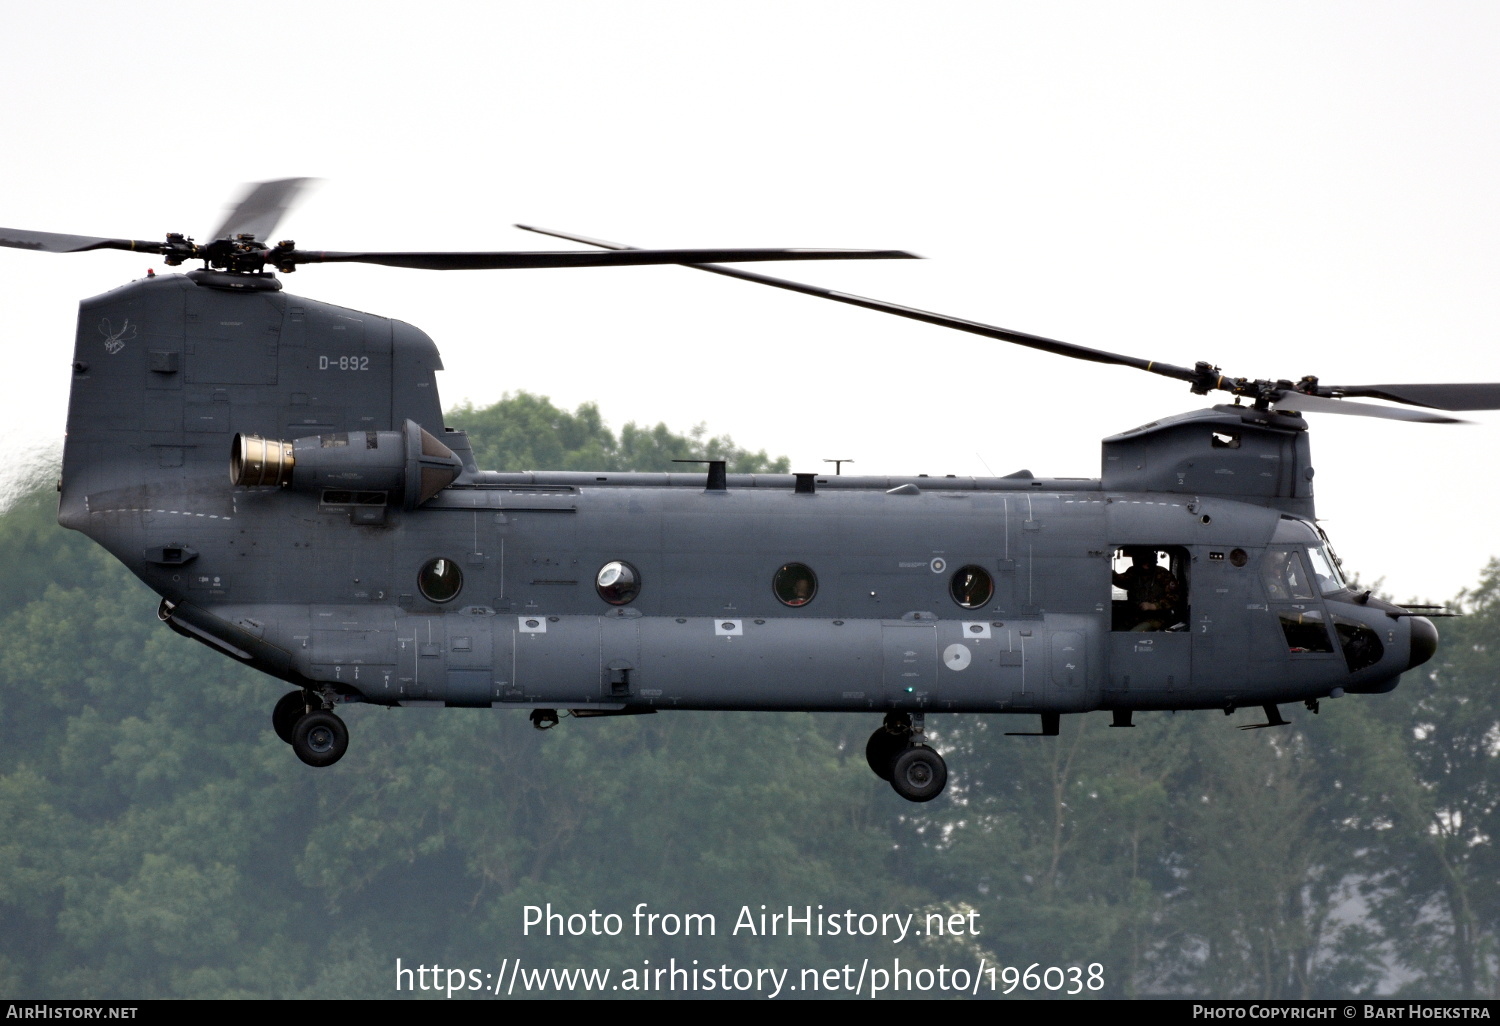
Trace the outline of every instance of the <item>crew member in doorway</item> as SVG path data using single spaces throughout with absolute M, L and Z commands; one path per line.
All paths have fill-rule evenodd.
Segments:
M 1113 583 L 1126 591 L 1128 612 L 1133 623 L 1128 629 L 1134 631 L 1161 631 L 1174 624 L 1181 593 L 1179 582 L 1169 569 L 1159 564 L 1156 551 L 1144 548 L 1126 550 L 1132 559 L 1132 565 L 1125 572 L 1112 574 Z

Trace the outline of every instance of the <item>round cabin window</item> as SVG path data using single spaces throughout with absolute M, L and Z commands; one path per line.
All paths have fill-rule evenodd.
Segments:
M 962 607 L 969 609 L 979 608 L 987 604 L 993 595 L 994 589 L 992 577 L 984 568 L 974 565 L 965 565 L 955 572 L 950 580 L 950 593 L 954 601 Z
M 422 568 L 418 576 L 419 589 L 425 598 L 436 603 L 443 603 L 449 601 L 458 595 L 462 587 L 462 574 L 457 563 L 451 559 L 435 558 L 427 562 Z
M 808 604 L 817 592 L 817 579 L 813 571 L 804 564 L 793 562 L 780 566 L 773 579 L 773 589 L 779 601 L 790 607 L 799 607 Z
M 604 565 L 599 571 L 596 577 L 596 589 L 602 599 L 613 605 L 624 605 L 630 603 L 640 592 L 640 575 L 631 564 L 621 561 L 613 561 Z

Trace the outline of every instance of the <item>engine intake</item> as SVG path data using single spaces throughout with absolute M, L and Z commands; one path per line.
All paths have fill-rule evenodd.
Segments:
M 407 419 L 401 431 L 355 431 L 304 437 L 291 442 L 268 440 L 259 436 L 236 434 L 231 448 L 231 480 L 236 486 L 289 488 L 316 493 L 331 489 L 398 494 L 405 509 L 415 509 L 452 483 L 463 470 L 462 462 L 447 446 L 414 422 Z

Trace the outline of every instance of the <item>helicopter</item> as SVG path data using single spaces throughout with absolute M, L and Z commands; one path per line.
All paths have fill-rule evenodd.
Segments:
M 1315 516 L 1306 412 L 1341 413 L 1435 423 L 1454 422 L 1444 411 L 1500 408 L 1500 384 L 1330 385 L 1230 377 L 1206 361 L 1189 368 L 1126 356 L 721 265 L 758 260 L 911 257 L 898 250 L 652 250 L 518 225 L 595 248 L 557 252 L 423 253 L 329 252 L 266 244 L 305 180 L 290 179 L 254 186 L 205 244 L 175 233 L 161 242 L 0 229 L 0 245 L 55 253 L 110 249 L 160 254 L 169 267 L 202 259 L 201 269 L 143 277 L 80 303 L 57 519 L 103 546 L 160 596 L 157 616 L 172 630 L 293 686 L 272 709 L 273 730 L 307 766 L 333 766 L 350 745 L 341 704 L 525 709 L 542 730 L 574 718 L 681 710 L 865 711 L 881 717 L 864 749 L 869 767 L 907 801 L 928 802 L 944 792 L 949 770 L 926 734 L 928 713 L 1001 713 L 1034 718 L 1033 736 L 1057 736 L 1062 715 L 1108 710 L 1113 727 L 1131 727 L 1136 711 L 1262 708 L 1266 727 L 1287 725 L 1281 705 L 1386 691 L 1436 653 L 1438 606 L 1399 606 L 1351 586 Z M 445 427 L 434 372 L 442 367 L 436 344 L 413 325 L 288 294 L 277 276 L 320 261 L 444 270 L 674 263 L 1076 358 L 1184 380 L 1195 395 L 1226 391 L 1234 402 L 1163 418 L 1103 440 L 1100 478 L 869 476 L 812 473 L 731 475 L 721 459 L 673 473 L 489 472 L 477 467 L 465 432 Z

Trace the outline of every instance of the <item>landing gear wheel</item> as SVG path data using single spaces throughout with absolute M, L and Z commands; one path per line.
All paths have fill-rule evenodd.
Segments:
M 295 753 L 300 760 L 310 766 L 323 767 L 336 763 L 347 751 L 349 737 L 347 728 L 339 717 L 331 712 L 319 710 L 306 714 L 297 721 L 291 742 Z
M 911 802 L 927 802 L 937 797 L 945 788 L 947 772 L 945 762 L 936 751 L 923 745 L 916 745 L 908 748 L 897 756 L 891 768 L 891 783 L 895 791 L 902 797 Z
M 300 690 L 287 693 L 274 706 L 272 714 L 272 726 L 277 736 L 287 744 L 293 744 L 293 735 L 297 721 L 307 712 L 309 703 L 304 692 Z
M 883 726 L 875 730 L 868 739 L 865 751 L 866 760 L 871 770 L 881 779 L 889 782 L 892 778 L 892 767 L 895 760 L 910 744 L 909 732 L 903 733 L 894 733 Z

